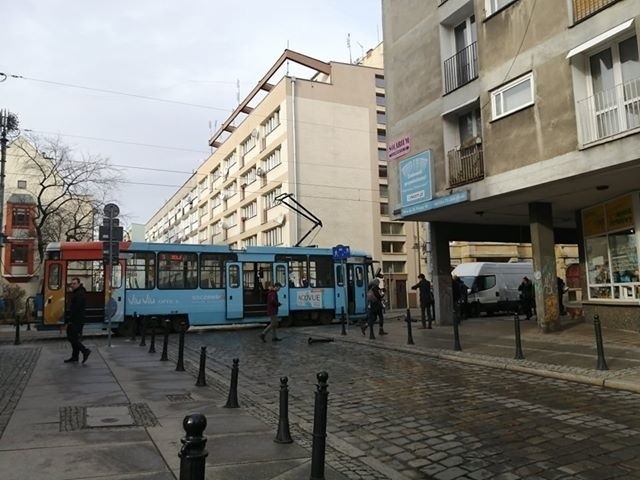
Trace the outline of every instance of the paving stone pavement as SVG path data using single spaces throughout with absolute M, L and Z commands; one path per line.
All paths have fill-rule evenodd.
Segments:
M 22 348 L 0 349 L 0 438 L 4 431 L 32 372 L 39 354 L 39 347 Z
M 197 366 L 201 344 L 208 347 L 208 374 L 225 389 L 232 359 L 240 358 L 240 399 L 268 412 L 277 412 L 279 377 L 289 376 L 290 395 L 289 408 L 295 424 L 306 428 L 313 423 L 313 396 L 316 372 L 329 371 L 329 445 L 349 452 L 332 453 L 328 461 L 352 457 L 340 472 L 351 478 L 520 479 L 579 479 L 640 478 L 640 394 L 611 390 L 518 372 L 501 370 L 412 353 L 341 342 L 308 345 L 306 336 L 290 329 L 281 331 L 287 338 L 276 344 L 259 342 L 256 331 L 191 333 L 187 335 L 187 362 Z M 378 476 L 354 476 L 358 463 L 376 471 Z M 172 338 L 172 352 L 176 348 Z

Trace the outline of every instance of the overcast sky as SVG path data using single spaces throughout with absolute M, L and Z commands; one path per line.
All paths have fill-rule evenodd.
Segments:
M 209 155 L 208 140 L 211 134 L 237 105 L 239 79 L 241 100 L 245 97 L 287 47 L 324 61 L 350 62 L 347 34 L 351 37 L 351 56 L 354 60 L 382 40 L 380 0 L 274 0 L 270 2 L 255 0 L 187 0 L 170 2 L 161 0 L 20 0 L 3 2 L 0 32 L 0 72 L 25 78 L 8 78 L 0 84 L 0 108 L 6 108 L 19 116 L 21 128 L 60 138 L 65 144 L 82 153 L 108 157 L 113 165 L 121 167 L 126 180 L 111 200 L 119 204 L 127 222 L 145 223 Z M 151 100 L 97 91 L 108 90 L 193 104 L 201 107 Z M 63 84 L 87 87 L 74 88 Z

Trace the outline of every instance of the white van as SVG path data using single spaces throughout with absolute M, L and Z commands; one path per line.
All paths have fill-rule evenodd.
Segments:
M 453 270 L 452 275 L 458 275 L 468 288 L 468 312 L 471 317 L 477 317 L 482 311 L 489 314 L 497 312 L 515 312 L 519 306 L 519 293 L 518 288 L 525 276 L 533 281 L 533 265 L 528 263 L 473 262 L 460 264 Z

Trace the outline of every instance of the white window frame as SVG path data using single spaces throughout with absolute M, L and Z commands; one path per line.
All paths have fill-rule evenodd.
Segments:
M 492 112 L 492 120 L 497 120 L 517 112 L 535 104 L 535 84 L 533 72 L 529 72 L 502 86 L 490 92 Z M 530 81 L 530 100 L 525 103 L 507 111 L 504 110 L 504 103 L 503 101 L 504 93 L 514 87 L 526 82 Z M 499 101 L 503 111 L 498 115 L 495 110 Z
M 276 227 L 263 232 L 263 238 L 264 240 L 263 245 L 268 246 L 273 246 L 282 245 L 283 241 L 283 229 L 280 225 Z
M 254 200 L 254 201 L 248 204 L 242 208 L 242 216 L 246 219 L 252 218 L 256 216 L 257 216 L 257 201 Z
M 280 110 L 279 108 L 275 110 L 263 124 L 264 134 L 267 135 L 276 129 L 280 124 Z
M 263 169 L 266 173 L 270 171 L 282 163 L 281 158 L 281 152 L 279 147 L 270 153 L 264 158 L 263 163 Z
M 507 0 L 508 3 L 506 3 L 502 6 L 498 6 L 498 2 L 501 0 L 485 0 L 485 5 L 486 17 L 488 17 L 516 2 L 518 0 Z
M 257 233 L 253 235 L 248 237 L 242 240 L 243 248 L 245 248 L 251 246 L 257 246 Z
M 283 187 L 279 186 L 270 191 L 263 195 L 264 201 L 264 209 L 268 209 L 272 208 L 276 206 L 275 197 L 276 197 L 282 193 L 282 188 Z

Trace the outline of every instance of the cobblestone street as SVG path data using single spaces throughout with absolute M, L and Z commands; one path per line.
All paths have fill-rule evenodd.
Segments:
M 22 348 L 0 349 L 0 438 L 4 430 L 25 387 L 38 358 L 39 348 Z
M 277 344 L 260 342 L 256 330 L 248 331 L 189 334 L 187 338 L 187 359 L 197 365 L 200 345 L 208 346 L 208 368 L 215 377 L 227 383 L 232 358 L 240 358 L 240 395 L 250 396 L 254 407 L 276 412 L 280 376 L 289 376 L 292 424 L 312 425 L 316 373 L 325 369 L 329 374 L 329 444 L 338 450 L 346 445 L 352 448 L 351 455 L 365 462 L 369 457 L 369 466 L 391 478 L 484 479 L 549 479 L 572 478 L 585 479 L 640 478 L 640 395 L 529 375 L 360 345 L 339 342 L 308 345 L 307 338 L 288 329 L 284 341 Z M 210 425 L 209 434 L 215 434 L 215 425 Z

